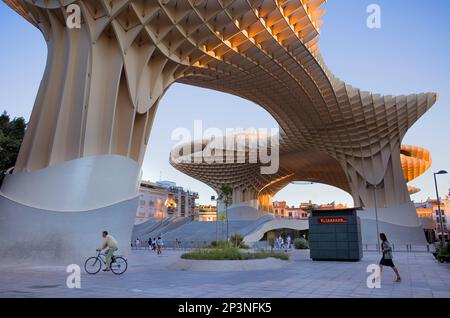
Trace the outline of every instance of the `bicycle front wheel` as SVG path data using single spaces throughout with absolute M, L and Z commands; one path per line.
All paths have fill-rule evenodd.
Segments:
M 102 265 L 102 262 L 100 258 L 98 257 L 91 257 L 87 259 L 84 266 L 87 273 L 93 275 L 93 274 L 97 274 L 101 269 Z
M 119 275 L 123 274 L 127 269 L 128 263 L 127 265 L 127 260 L 122 257 L 115 257 L 114 263 L 113 261 L 111 264 L 111 270 L 114 274 Z

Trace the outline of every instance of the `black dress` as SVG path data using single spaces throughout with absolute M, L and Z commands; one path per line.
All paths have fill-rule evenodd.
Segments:
M 390 267 L 395 267 L 391 257 L 386 258 L 385 256 L 389 253 L 390 254 L 392 254 L 388 252 L 391 251 L 391 248 L 389 243 L 385 242 L 383 242 L 381 248 L 382 246 L 383 255 L 380 261 L 379 265 Z

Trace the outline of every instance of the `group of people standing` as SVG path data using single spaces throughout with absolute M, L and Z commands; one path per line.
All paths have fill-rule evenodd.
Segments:
M 275 248 L 278 249 L 291 249 L 291 245 L 292 241 L 291 237 L 289 234 L 286 238 L 286 240 L 280 235 L 278 235 L 275 240 Z
M 160 255 L 164 246 L 164 243 L 161 237 L 155 238 L 152 239 L 151 236 L 148 240 L 148 243 L 149 249 L 157 252 L 157 255 Z
M 149 250 L 151 250 L 156 251 L 158 255 L 162 253 L 162 248 L 163 250 L 164 244 L 163 240 L 161 237 L 155 238 L 152 239 L 151 236 L 148 240 L 148 246 Z M 140 249 L 141 247 L 141 243 L 139 239 L 140 238 L 136 238 L 135 242 L 134 240 L 134 245 L 136 249 Z M 133 244 L 132 242 L 132 246 L 133 248 Z

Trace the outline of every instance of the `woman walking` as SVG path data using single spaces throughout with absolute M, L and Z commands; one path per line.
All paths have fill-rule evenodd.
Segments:
M 153 251 L 157 251 L 156 240 L 156 239 L 154 236 L 152 243 L 152 245 Z
M 392 260 L 393 258 L 391 245 L 387 239 L 386 235 L 384 233 L 380 233 L 380 238 L 382 242 L 381 244 L 382 254 L 383 255 L 381 259 L 379 264 L 380 266 L 380 274 L 381 274 L 383 270 L 383 266 L 387 266 L 392 268 L 397 277 L 395 281 L 396 282 L 401 282 L 401 278 L 398 270 L 394 264 Z
M 152 250 L 153 248 L 153 244 L 151 236 L 150 238 L 149 236 L 148 243 L 149 250 Z
M 156 242 L 157 249 L 157 253 L 159 256 L 162 252 L 162 249 L 164 244 L 162 238 L 160 237 L 159 236 Z

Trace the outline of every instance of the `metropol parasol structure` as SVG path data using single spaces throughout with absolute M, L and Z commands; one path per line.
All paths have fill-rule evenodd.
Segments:
M 16 0 L 3 0 L 13 9 L 41 31 L 48 46 L 47 65 L 16 165 L 2 187 L 0 201 L 0 235 L 3 251 L 13 255 L 18 247 L 33 241 L 32 250 L 63 257 L 66 249 L 73 253 L 92 250 L 92 242 L 98 241 L 98 232 L 106 228 L 128 244 L 138 201 L 137 190 L 142 162 L 159 102 L 171 84 L 178 82 L 230 93 L 255 102 L 269 112 L 280 125 L 280 172 L 271 176 L 260 176 L 252 172 L 253 166 L 208 167 L 204 165 L 173 165 L 217 189 L 224 181 L 234 187 L 233 204 L 266 211 L 272 195 L 290 182 L 300 180 L 319 182 L 335 186 L 351 194 L 355 205 L 365 208 L 361 213 L 368 236 L 374 236 L 374 190 L 377 194 L 379 224 L 397 238 L 412 243 L 424 241 L 424 236 L 405 183 L 424 172 L 431 164 L 429 153 L 421 148 L 400 145 L 407 131 L 438 99 L 437 93 L 424 93 L 405 96 L 384 96 L 357 89 L 336 78 L 326 66 L 321 56 L 318 42 L 324 0 Z M 80 28 L 67 28 L 67 6 L 75 3 L 81 10 Z

